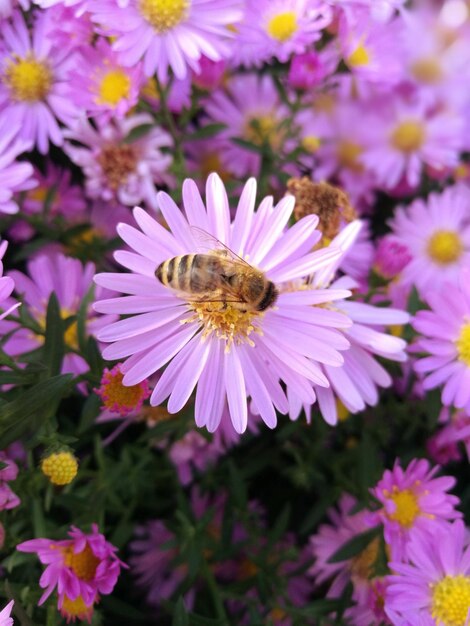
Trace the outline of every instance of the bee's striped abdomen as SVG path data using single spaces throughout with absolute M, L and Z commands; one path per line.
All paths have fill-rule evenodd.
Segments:
M 158 266 L 155 273 L 157 277 L 162 283 L 164 285 L 180 291 L 188 291 L 190 287 L 190 270 L 193 262 L 194 254 L 187 255 L 182 255 L 169 259 Z

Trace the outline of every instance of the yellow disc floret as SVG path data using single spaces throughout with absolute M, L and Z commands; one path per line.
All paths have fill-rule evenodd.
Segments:
M 425 129 L 423 125 L 420 121 L 412 120 L 405 120 L 396 127 L 392 133 L 391 138 L 392 145 L 400 151 L 407 154 L 415 152 L 421 148 L 425 141 L 426 135 Z
M 266 29 L 268 34 L 274 39 L 280 42 L 285 42 L 297 31 L 298 27 L 296 14 L 292 11 L 288 11 L 279 14 L 273 17 L 268 21 Z
M 359 45 L 347 58 L 347 62 L 349 66 L 354 67 L 367 66 L 370 62 L 370 55 L 367 49 L 363 45 Z
M 436 623 L 448 626 L 464 626 L 468 623 L 467 621 L 470 605 L 470 576 L 457 575 L 455 576 L 446 576 L 440 581 L 432 585 L 432 605 L 431 614 Z
M 73 546 L 63 548 L 64 558 L 64 565 L 70 568 L 78 578 L 84 581 L 89 581 L 94 579 L 98 565 L 100 564 L 100 560 L 93 552 L 88 542 L 85 547 L 81 552 L 75 553 Z
M 310 135 L 303 138 L 301 142 L 302 147 L 307 153 L 313 154 L 319 150 L 321 143 L 321 141 L 318 137 L 313 135 Z
M 131 82 L 129 77 L 123 70 L 115 69 L 106 73 L 102 78 L 99 84 L 98 95 L 97 101 L 100 104 L 115 106 L 122 100 L 129 97 Z
M 447 265 L 457 262 L 463 251 L 463 246 L 460 237 L 455 231 L 447 230 L 439 230 L 432 235 L 429 240 L 427 246 L 427 252 L 433 261 L 441 265 Z
M 169 31 L 179 24 L 187 17 L 190 4 L 190 0 L 140 0 L 139 5 L 141 13 L 144 17 L 158 34 L 163 34 Z
M 456 345 L 460 361 L 464 362 L 470 368 L 470 323 L 465 323 L 462 327 L 458 338 L 456 342 Z
M 69 452 L 63 451 L 64 452 L 54 453 L 49 455 L 42 460 L 41 465 L 42 472 L 47 476 L 52 484 L 61 486 L 69 484 L 74 479 L 77 474 L 78 468 L 78 464 L 77 460 L 73 454 Z
M 442 79 L 442 69 L 438 59 L 431 57 L 416 60 L 411 67 L 411 73 L 420 82 L 428 84 L 436 84 Z
M 261 329 L 254 323 L 257 319 L 263 317 L 264 313 L 240 310 L 225 303 L 214 303 L 204 303 L 190 304 L 189 307 L 194 313 L 189 319 L 184 320 L 184 323 L 199 321 L 203 326 L 202 337 L 205 338 L 212 334 L 217 338 L 226 341 L 226 352 L 230 351 L 231 346 L 234 342 L 238 344 L 247 343 L 253 347 L 254 343 L 250 336 L 253 331 L 262 334 Z
M 64 595 L 61 608 L 60 609 L 62 615 L 69 621 L 82 620 L 91 623 L 91 619 L 93 612 L 93 603 L 91 606 L 87 606 L 84 601 L 83 597 L 80 594 L 76 599 L 72 600 L 66 595 Z
M 22 57 L 8 62 L 5 72 L 5 82 L 10 89 L 13 97 L 16 101 L 31 102 L 35 102 L 43 100 L 48 94 L 50 90 L 52 82 L 52 74 L 46 62 L 39 61 L 32 56 Z
M 387 492 L 385 495 L 393 501 L 396 507 L 394 512 L 387 515 L 389 519 L 397 522 L 402 526 L 407 529 L 411 528 L 416 518 L 421 512 L 416 494 L 412 491 L 407 489 L 400 490 L 394 485 L 392 493 Z
M 340 165 L 341 166 L 355 172 L 361 172 L 364 168 L 359 159 L 363 151 L 363 149 L 361 145 L 353 141 L 347 140 L 343 140 L 338 143 L 337 150 L 337 158 Z

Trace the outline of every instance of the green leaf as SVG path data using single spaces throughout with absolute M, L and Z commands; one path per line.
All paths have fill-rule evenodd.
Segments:
M 220 132 L 226 128 L 226 125 L 221 123 L 213 123 L 197 129 L 188 136 L 187 141 L 196 141 L 202 139 L 210 138 L 216 135 Z
M 147 134 L 154 128 L 154 124 L 142 124 L 132 129 L 123 141 L 124 144 L 130 144 L 145 136 Z
M 86 351 L 87 347 L 87 343 L 86 326 L 88 313 L 90 306 L 94 299 L 94 285 L 91 285 L 87 292 L 85 296 L 82 300 L 78 311 L 77 318 L 77 331 L 78 343 L 80 351 L 83 355 Z
M 352 539 L 344 544 L 328 559 L 327 563 L 331 564 L 341 562 L 350 559 L 364 551 L 368 547 L 372 540 L 381 534 L 381 527 L 378 526 L 353 537 Z
M 242 509 L 246 508 L 247 504 L 247 498 L 246 487 L 242 477 L 238 469 L 232 460 L 230 460 L 228 465 L 229 469 L 230 479 L 230 492 L 236 505 Z
M 256 145 L 243 139 L 234 137 L 230 140 L 237 145 L 257 154 L 262 154 L 264 151 L 262 146 Z
M 49 299 L 46 316 L 46 324 L 44 350 L 44 360 L 49 370 L 51 377 L 60 374 L 62 362 L 64 355 L 65 348 L 64 341 L 64 323 L 61 316 L 61 311 L 56 294 L 52 292 Z
M 4 448 L 16 439 L 20 438 L 27 430 L 37 431 L 42 423 L 54 414 L 59 401 L 71 390 L 73 375 L 66 374 L 53 377 L 30 388 L 27 393 L 23 393 L 18 397 L 2 406 L 0 418 L 0 449 Z
M 172 626 L 189 626 L 189 622 L 187 610 L 186 610 L 183 598 L 180 596 L 175 606 L 173 613 Z

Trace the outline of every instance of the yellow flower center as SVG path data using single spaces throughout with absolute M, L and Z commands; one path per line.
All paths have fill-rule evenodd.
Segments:
M 285 42 L 297 31 L 298 27 L 296 14 L 292 11 L 288 11 L 279 14 L 270 19 L 267 25 L 267 33 L 274 39 L 280 42 Z
M 420 513 L 420 508 L 418 504 L 417 496 L 411 490 L 405 489 L 400 491 L 395 485 L 392 493 L 384 492 L 384 494 L 394 502 L 396 508 L 394 512 L 388 514 L 389 519 L 397 522 L 402 526 L 407 529 L 411 528 L 416 518 Z
M 302 148 L 307 152 L 312 154 L 316 152 L 320 148 L 321 142 L 319 138 L 313 135 L 311 135 L 303 138 L 301 142 Z
M 77 322 L 73 321 L 67 328 L 64 333 L 64 342 L 67 347 L 73 350 L 78 350 L 78 331 Z M 46 326 L 46 314 L 41 313 L 36 316 L 36 319 L 41 329 L 45 330 Z M 62 320 L 64 320 L 76 314 L 75 313 L 66 309 L 61 309 L 60 313 Z M 35 334 L 33 335 L 39 342 L 44 342 L 44 335 Z
M 359 156 L 363 153 L 363 148 L 355 142 L 348 140 L 341 140 L 337 147 L 337 158 L 340 165 L 355 172 L 363 172 L 363 166 L 359 161 Z
M 152 427 L 159 423 L 174 419 L 176 414 L 170 414 L 164 406 L 150 407 L 152 406 L 143 406 L 137 418 L 138 420 L 145 421 L 148 427 Z
M 338 419 L 340 422 L 344 422 L 350 415 L 349 411 L 343 403 L 337 398 L 336 401 L 336 407 Z
M 117 406 L 123 409 L 131 410 L 140 404 L 145 396 L 145 388 L 142 384 L 138 384 L 131 386 L 125 386 L 122 382 L 124 374 L 120 370 L 112 372 L 106 372 L 103 376 L 103 381 L 102 385 L 103 393 L 102 397 L 103 401 L 103 405 L 106 409 L 115 410 Z
M 49 191 L 47 187 L 41 186 L 39 186 L 34 189 L 27 192 L 27 197 L 31 199 L 41 203 L 44 204 L 45 202 Z
M 427 252 L 431 259 L 437 263 L 443 265 L 448 265 L 456 262 L 460 257 L 463 251 L 463 246 L 460 237 L 455 231 L 445 230 L 441 230 L 434 233 L 430 238 L 427 245 Z
M 220 155 L 216 152 L 208 152 L 201 156 L 200 161 L 200 167 L 203 180 L 206 179 L 211 173 L 216 172 L 224 182 L 225 181 L 229 180 L 231 176 L 230 176 L 229 172 L 224 169 L 221 162 Z
M 105 104 L 115 106 L 122 100 L 128 97 L 130 92 L 131 82 L 129 77 L 123 70 L 115 69 L 106 73 L 101 80 L 99 87 L 99 96 L 97 100 L 99 104 Z
M 278 128 L 279 122 L 273 114 L 265 114 L 267 115 L 254 116 L 248 119 L 245 124 L 243 135 L 246 141 L 258 146 L 262 146 L 264 143 L 268 143 L 272 149 L 280 148 L 283 139 L 283 135 Z
M 190 0 L 140 0 L 139 4 L 141 13 L 144 17 L 151 25 L 158 34 L 163 34 L 169 31 L 179 24 L 187 17 L 190 4 Z
M 47 96 L 51 87 L 52 79 L 52 75 L 46 63 L 38 61 L 32 55 L 24 58 L 18 58 L 9 62 L 5 71 L 5 82 L 10 89 L 15 100 L 29 102 L 34 102 L 42 100 Z
M 137 157 L 134 147 L 130 145 L 109 145 L 104 147 L 97 159 L 107 180 L 109 186 L 112 190 L 116 191 L 119 187 L 125 183 L 129 175 L 135 170 Z
M 411 67 L 411 73 L 420 82 L 428 84 L 434 84 L 439 82 L 442 77 L 442 69 L 439 63 L 438 59 L 432 57 L 420 59 L 414 62 Z
M 261 329 L 252 323 L 256 320 L 263 317 L 265 313 L 259 312 L 243 311 L 233 307 L 222 302 L 218 303 L 211 302 L 209 303 L 193 303 L 189 304 L 189 309 L 195 313 L 183 322 L 184 323 L 199 321 L 203 325 L 202 337 L 205 338 L 212 334 L 218 338 L 226 341 L 226 352 L 230 351 L 231 345 L 235 342 L 238 344 L 247 343 L 251 346 L 254 346 L 254 342 L 250 337 L 252 331 L 262 335 Z
M 274 622 L 279 622 L 277 621 L 285 620 L 288 616 L 288 615 L 285 610 L 280 607 L 275 607 L 270 611 L 269 616 Z
M 396 127 L 392 133 L 391 140 L 392 145 L 399 150 L 407 154 L 417 151 L 422 147 L 426 137 L 425 129 L 421 122 L 413 120 L 405 120 Z
M 456 576 L 446 576 L 440 581 L 432 585 L 432 605 L 431 614 L 436 622 L 445 626 L 465 626 L 470 607 L 470 576 L 458 575 Z
M 367 49 L 363 45 L 359 45 L 349 56 L 347 60 L 348 65 L 355 67 L 364 66 L 370 64 L 370 55 Z
M 456 345 L 460 361 L 464 362 L 466 365 L 470 367 L 470 323 L 467 323 L 462 326 L 459 336 L 456 342 Z
M 64 565 L 70 568 L 80 580 L 87 581 L 94 579 L 96 572 L 96 570 L 100 562 L 99 558 L 95 556 L 89 544 L 87 543 L 84 549 L 78 553 L 74 553 L 73 546 L 63 548 L 64 558 Z
M 352 575 L 362 581 L 367 580 L 371 577 L 379 552 L 380 543 L 378 536 L 370 542 L 364 550 L 352 559 L 351 568 Z
M 91 617 L 93 613 L 93 605 L 87 606 L 84 601 L 82 596 L 80 594 L 75 600 L 71 600 L 67 595 L 64 595 L 63 603 L 61 609 L 60 609 L 63 616 L 67 618 L 67 621 L 75 621 L 76 619 L 91 622 Z
M 69 484 L 76 476 L 78 469 L 77 459 L 70 452 L 63 452 L 59 453 L 55 453 L 50 455 L 42 461 L 41 468 L 44 474 L 49 478 L 51 483 L 60 486 Z

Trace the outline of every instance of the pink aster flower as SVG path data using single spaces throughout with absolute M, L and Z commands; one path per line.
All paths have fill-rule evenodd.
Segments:
M 343 10 L 348 19 L 354 20 L 358 11 L 361 12 L 366 8 L 368 10 L 371 18 L 379 22 L 386 22 L 395 14 L 396 10 L 400 10 L 404 7 L 406 0 L 327 0 L 328 3 L 334 7 Z
M 247 74 L 233 77 L 229 82 L 226 89 L 217 91 L 206 101 L 206 112 L 212 122 L 225 124 L 226 128 L 218 134 L 217 138 L 226 142 L 226 147 L 224 151 L 224 162 L 229 163 L 231 172 L 236 176 L 241 177 L 252 174 L 257 175 L 262 162 L 259 154 L 231 141 L 235 138 L 242 139 L 260 147 L 266 143 L 274 150 L 278 152 L 282 149 L 287 139 L 286 132 L 281 129 L 280 125 L 289 115 L 288 109 L 281 103 L 272 78 L 268 75 L 260 77 L 255 74 Z
M 0 122 L 0 213 L 13 214 L 18 212 L 18 205 L 14 198 L 14 194 L 28 190 L 34 187 L 36 183 L 32 177 L 33 171 L 32 165 L 26 161 L 22 162 L 15 160 L 20 154 L 32 148 L 32 142 L 18 137 L 21 126 L 21 122 L 18 120 L 14 121 L 5 114 L 2 114 L 2 118 Z
M 396 187 L 402 180 L 413 188 L 418 185 L 425 165 L 439 172 L 445 172 L 459 163 L 459 153 L 463 147 L 463 117 L 456 111 L 429 108 L 423 100 L 409 103 L 396 96 L 391 102 L 385 102 L 376 107 L 377 117 L 371 120 L 370 129 L 375 137 L 374 144 L 369 147 L 363 156 L 363 164 L 374 173 L 380 185 L 388 189 Z
M 15 302 L 10 296 L 14 289 L 15 285 L 14 280 L 9 276 L 3 276 L 3 264 L 2 260 L 9 244 L 5 240 L 0 243 L 0 320 L 4 319 L 8 315 L 12 313 L 16 308 L 20 306 L 20 303 Z M 6 306 L 3 304 L 6 300 Z
M 415 363 L 415 371 L 424 376 L 423 386 L 426 391 L 443 385 L 441 399 L 445 406 L 454 406 L 470 412 L 470 290 L 469 273 L 468 269 L 462 272 L 458 286 L 445 283 L 441 291 L 428 292 L 427 298 L 431 311 L 418 311 L 413 322 L 414 329 L 422 335 L 415 344 L 414 351 L 428 354 Z
M 462 268 L 470 265 L 470 192 L 467 186 L 459 186 L 448 187 L 443 193 L 431 193 L 427 200 L 417 199 L 410 206 L 397 209 L 391 224 L 392 230 L 399 243 L 406 247 L 412 259 L 404 266 L 400 279 L 403 284 L 416 286 L 422 298 L 426 298 L 431 290 L 439 290 L 445 282 L 457 283 L 459 274 Z
M 275 57 L 284 63 L 292 53 L 302 54 L 312 43 L 320 38 L 322 29 L 329 25 L 332 19 L 332 12 L 327 3 L 321 0 L 260 0 L 247 4 L 243 21 L 237 27 L 237 38 L 233 53 L 233 63 L 247 66 L 260 65 L 265 61 Z
M 183 188 L 184 214 L 167 194 L 160 192 L 158 197 L 160 209 L 170 229 L 170 233 L 138 207 L 133 212 L 141 231 L 124 225 L 118 228 L 119 234 L 133 251 L 120 251 L 114 256 L 120 264 L 131 270 L 130 274 L 114 273 L 100 274 L 95 277 L 97 284 L 127 295 L 95 303 L 95 311 L 124 314 L 127 318 L 103 328 L 98 334 L 98 340 L 113 343 L 102 352 L 106 359 L 126 358 L 122 366 L 124 385 L 135 385 L 167 365 L 151 396 L 151 405 L 158 405 L 169 396 L 168 409 L 170 413 L 178 412 L 187 402 L 196 386 L 195 417 L 197 426 L 206 426 L 211 433 L 218 428 L 226 402 L 234 429 L 241 434 L 247 427 L 247 396 L 251 397 L 256 409 L 268 426 L 274 428 L 277 420 L 275 408 L 285 414 L 288 409 L 287 400 L 279 382 L 280 378 L 295 389 L 304 401 L 315 401 L 311 383 L 327 386 L 328 382 L 320 370 L 319 362 L 340 366 L 344 360 L 339 351 L 348 348 L 348 342 L 335 327 L 348 325 L 348 319 L 339 313 L 311 305 L 329 302 L 348 295 L 348 290 L 320 289 L 293 291 L 292 286 L 342 255 L 338 248 L 332 247 L 310 252 L 322 235 L 316 229 L 317 216 L 307 216 L 290 229 L 285 230 L 294 207 L 294 197 L 285 197 L 273 208 L 272 197 L 263 200 L 258 211 L 254 212 L 256 185 L 254 180 L 248 181 L 242 192 L 235 216 L 231 221 L 227 195 L 221 179 L 213 173 L 208 179 L 206 191 L 206 208 L 193 181 L 186 181 Z M 275 306 L 268 306 L 262 311 L 243 310 L 224 302 L 214 305 L 175 291 L 156 279 L 155 272 L 162 263 L 176 256 L 217 251 L 218 241 L 262 271 L 271 282 L 265 289 L 279 291 Z M 202 243 L 194 227 L 207 232 Z
M 289 85 L 294 89 L 307 90 L 323 84 L 326 78 L 334 72 L 339 62 L 339 56 L 335 49 L 331 46 L 327 46 L 321 51 L 311 51 L 300 54 L 293 57 L 289 68 L 288 81 Z
M 389 582 L 389 576 L 375 577 L 371 579 L 364 585 L 359 588 L 354 590 L 353 595 L 354 606 L 346 610 L 345 615 L 349 622 L 355 626 L 373 626 L 380 624 L 380 626 L 389 626 L 393 623 L 389 621 L 384 608 L 387 589 Z
M 63 137 L 57 120 L 69 125 L 76 118 L 77 111 L 66 95 L 68 74 L 74 62 L 74 53 L 68 46 L 59 46 L 46 34 L 49 18 L 46 12 L 35 15 L 34 30 L 30 33 L 22 15 L 15 12 L 12 19 L 1 24 L 0 31 L 5 43 L 0 50 L 0 106 L 3 116 L 7 117 L 11 125 L 20 124 L 19 136 L 22 140 L 35 145 L 41 153 L 46 154 L 50 142 L 58 146 L 62 145 Z
M 14 623 L 12 618 L 10 617 L 12 609 L 14 604 L 14 600 L 11 600 L 0 612 L 0 626 L 13 626 Z
M 170 154 L 164 154 L 160 148 L 171 146 L 171 139 L 169 135 L 154 124 L 151 115 L 143 113 L 130 116 L 122 120 L 116 120 L 101 124 L 95 129 L 86 118 L 82 118 L 72 129 L 66 132 L 67 138 L 82 145 L 66 142 L 65 151 L 72 161 L 83 168 L 86 179 L 86 192 L 92 198 L 100 198 L 106 201 L 117 200 L 123 204 L 131 206 L 144 201 L 153 209 L 157 209 L 155 183 L 169 180 L 167 171 L 172 159 Z M 144 135 L 132 140 L 127 139 L 133 130 L 143 126 L 148 126 L 148 130 Z
M 41 329 L 45 328 L 47 305 L 52 291 L 56 294 L 60 306 L 62 319 L 67 320 L 64 338 L 67 352 L 63 358 L 62 373 L 71 372 L 78 375 L 88 370 L 88 365 L 79 352 L 77 324 L 74 318 L 77 314 L 83 299 L 92 287 L 92 278 L 96 267 L 91 262 L 83 266 L 79 260 L 66 257 L 58 253 L 40 255 L 27 263 L 28 276 L 16 270 L 11 272 L 11 277 L 14 281 L 16 290 L 22 296 L 23 306 L 28 306 L 28 311 Z M 3 320 L 0 325 L 1 333 L 14 331 L 4 347 L 6 353 L 13 356 L 22 355 L 38 348 L 44 344 L 44 336 L 21 327 L 17 321 Z M 90 311 L 87 321 L 87 333 L 94 334 L 96 330 L 113 318 L 106 319 L 95 315 Z
M 331 597 L 340 597 L 347 584 L 352 580 L 356 587 L 365 586 L 372 572 L 375 561 L 379 554 L 379 541 L 378 537 L 372 540 L 362 553 L 351 559 L 334 563 L 329 562 L 330 558 L 345 544 L 358 535 L 370 529 L 367 519 L 368 511 L 364 510 L 354 513 L 352 512 L 358 502 L 348 494 L 343 494 L 339 500 L 337 508 L 331 508 L 328 512 L 329 522 L 320 526 L 316 534 L 311 536 L 309 542 L 311 553 L 315 560 L 314 565 L 310 568 L 309 573 L 314 579 L 315 585 L 319 586 L 332 579 L 332 583 L 327 595 Z
M 120 364 L 116 364 L 111 370 L 105 368 L 100 384 L 99 388 L 95 390 L 97 394 L 101 399 L 103 403 L 102 409 L 110 412 L 119 414 L 122 418 L 133 412 L 138 412 L 142 407 L 143 403 L 151 394 L 147 379 L 134 386 L 124 386 L 122 383 L 123 375 Z
M 188 66 L 197 72 L 199 68 L 199 59 L 203 55 L 216 62 L 229 55 L 230 50 L 229 41 L 233 36 L 228 27 L 237 23 L 241 17 L 240 3 L 236 0 L 176 0 L 170 4 L 161 0 L 131 0 L 118 6 L 114 0 L 98 0 L 89 7 L 92 14 L 92 19 L 100 25 L 105 33 L 117 37 L 113 47 L 120 55 L 122 63 L 127 66 L 133 66 L 142 58 L 145 75 L 151 76 L 156 72 L 161 81 L 166 82 L 170 67 L 176 77 L 182 79 L 187 75 Z
M 391 561 L 390 566 L 396 575 L 390 576 L 386 597 L 385 610 L 394 625 L 421 626 L 466 626 L 470 618 L 470 548 L 466 529 L 462 521 L 458 520 L 451 524 L 447 523 L 443 527 L 436 529 L 432 535 L 417 533 L 410 542 L 407 551 L 409 562 Z
M 463 516 L 460 512 L 455 510 L 455 506 L 459 503 L 459 498 L 447 493 L 456 483 L 455 478 L 450 476 L 434 477 L 439 470 L 438 466 L 431 468 L 429 462 L 424 459 L 413 459 L 404 471 L 397 460 L 392 470 L 386 470 L 382 478 L 371 492 L 384 507 L 370 516 L 371 523 L 384 523 L 384 537 L 390 549 L 393 561 L 407 558 L 410 538 L 418 531 L 427 533 L 432 536 L 439 527 L 451 520 Z
M 199 433 L 195 431 L 189 431 L 183 437 L 172 444 L 168 451 L 168 456 L 177 469 L 179 479 L 182 485 L 186 486 L 192 482 L 194 475 L 194 469 L 198 472 L 202 472 L 215 463 L 220 456 L 224 453 L 225 449 L 220 438 L 215 434 L 212 440 L 209 440 Z
M 470 461 L 470 415 L 463 411 L 458 411 L 452 412 L 445 406 L 440 415 L 439 422 L 446 422 L 442 427 L 434 433 L 427 443 L 427 449 L 429 454 L 434 461 L 442 465 L 455 461 L 460 461 L 464 458 L 459 445 L 461 443 L 466 452 L 468 460 Z
M 73 526 L 68 533 L 70 539 L 56 541 L 44 538 L 27 541 L 18 545 L 17 549 L 22 552 L 37 553 L 39 560 L 47 566 L 39 582 L 41 588 L 46 589 L 37 604 L 42 605 L 57 587 L 58 593 L 58 609 L 69 619 L 91 619 L 94 604 L 98 602 L 100 594 L 107 595 L 111 593 L 117 581 L 122 567 L 127 567 L 116 555 L 117 549 L 99 532 L 97 524 L 92 524 L 92 532 L 88 534 Z
M 375 253 L 374 266 L 375 271 L 384 278 L 389 280 L 397 277 L 404 269 L 412 259 L 412 257 L 405 243 L 398 237 L 392 234 L 388 234 L 381 238 L 378 243 Z
M 140 64 L 136 64 L 131 67 L 124 67 L 118 62 L 117 53 L 113 51 L 110 44 L 104 39 L 99 39 L 94 47 L 87 45 L 82 48 L 80 61 L 70 75 L 70 90 L 69 97 L 76 106 L 90 116 L 100 116 L 107 120 L 113 116 L 123 118 L 138 101 L 140 88 L 143 82 L 142 70 Z

